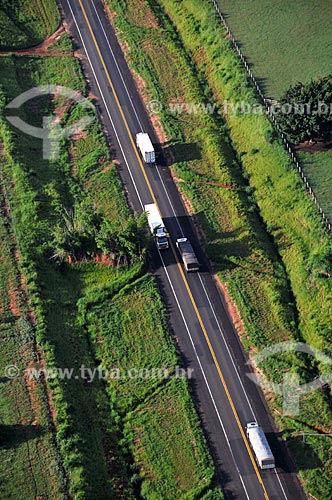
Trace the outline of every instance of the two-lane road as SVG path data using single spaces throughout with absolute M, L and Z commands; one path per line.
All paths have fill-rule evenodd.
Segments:
M 144 205 L 153 201 L 157 203 L 173 242 L 183 235 L 188 236 L 193 243 L 202 266 L 202 272 L 188 275 L 183 270 L 174 247 L 159 254 L 155 251 L 155 274 L 166 301 L 172 327 L 187 366 L 193 369 L 192 387 L 195 391 L 197 405 L 203 418 L 204 425 L 215 460 L 218 476 L 229 498 L 250 499 L 290 500 L 305 498 L 295 475 L 290 472 L 284 448 L 275 440 L 273 450 L 277 457 L 278 470 L 261 472 L 258 468 L 244 432 L 246 422 L 257 419 L 263 426 L 265 431 L 273 430 L 260 394 L 245 375 L 248 370 L 240 344 L 223 306 L 221 298 L 211 275 L 204 255 L 196 239 L 177 190 L 166 167 L 144 167 L 133 142 L 137 132 L 146 131 L 154 137 L 148 117 L 116 40 L 100 3 L 89 0 L 61 0 L 69 26 L 78 46 L 85 52 L 86 58 L 84 69 L 90 80 L 91 87 L 98 100 L 98 107 L 104 124 L 110 135 L 116 156 L 120 162 L 119 171 L 130 201 L 135 210 L 141 211 Z

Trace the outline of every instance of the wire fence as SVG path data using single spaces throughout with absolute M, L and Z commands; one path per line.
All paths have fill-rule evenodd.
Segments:
M 223 26 L 227 32 L 229 40 L 231 41 L 245 68 L 250 79 L 254 85 L 258 94 L 266 109 L 268 115 L 283 141 L 285 148 L 290 155 L 293 162 L 299 174 L 305 185 L 308 192 L 315 204 L 321 216 L 326 228 L 331 232 L 331 223 L 321 206 L 303 170 L 293 149 L 287 140 L 278 123 L 274 114 L 271 110 L 270 101 L 265 98 L 261 89 L 248 64 L 227 24 L 225 19 L 221 12 L 218 4 L 216 0 L 211 0 L 211 2 L 220 19 Z

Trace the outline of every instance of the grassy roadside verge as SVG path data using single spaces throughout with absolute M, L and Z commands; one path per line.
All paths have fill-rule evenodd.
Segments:
M 320 219 L 288 157 L 279 142 L 273 138 L 271 127 L 265 116 L 239 113 L 235 116 L 231 113 L 226 116 L 231 139 L 242 165 L 244 174 L 248 175 L 250 186 L 253 190 L 262 216 L 283 260 L 295 298 L 300 320 L 299 326 L 305 340 L 330 352 L 332 348 L 329 341 L 331 329 L 329 315 L 332 300 L 331 283 L 324 271 L 328 272 L 328 262 L 331 255 L 331 240 L 322 228 Z M 200 70 L 209 83 L 215 98 L 221 101 L 225 99 L 236 103 L 241 100 L 252 103 L 254 98 L 252 89 L 247 87 L 246 76 L 226 38 L 219 43 L 215 35 L 215 30 L 203 21 L 213 8 L 207 4 L 204 12 L 198 13 L 198 2 L 183 5 L 183 11 L 178 24 L 184 43 L 190 48 Z M 194 22 L 202 22 L 202 39 L 206 54 L 214 54 L 214 59 L 207 58 L 203 63 L 199 63 L 198 54 L 199 48 L 194 36 L 196 32 Z M 229 68 L 234 64 L 236 69 L 231 74 Z M 326 253 L 326 263 L 320 261 Z M 176 19 L 175 10 L 171 20 Z M 170 7 L 173 3 L 164 3 Z
M 146 274 L 139 279 L 123 287 L 113 286 L 109 291 L 109 303 L 105 308 L 105 302 L 98 301 L 98 296 L 82 298 L 79 304 L 82 322 L 86 325 L 95 350 L 95 357 L 100 360 L 101 366 L 112 369 L 112 375 L 107 382 L 107 392 L 110 399 L 111 412 L 123 435 L 123 441 L 127 443 L 133 457 L 131 482 L 141 497 L 146 499 L 163 498 L 166 490 L 168 498 L 198 498 L 204 493 L 216 499 L 223 498 L 219 488 L 211 489 L 214 473 L 213 466 L 190 396 L 186 379 L 177 375 L 178 360 L 172 340 L 167 330 L 165 310 L 152 277 Z
M 197 216 L 206 233 L 207 250 L 219 274 L 236 302 L 246 328 L 247 336 L 243 338 L 244 345 L 259 347 L 291 338 L 302 340 L 331 353 L 330 333 L 331 285 L 328 275 L 330 271 L 331 243 L 314 208 L 288 158 L 265 116 L 237 114 L 226 116 L 226 122 L 218 112 L 212 115 L 204 112 L 198 103 L 212 102 L 212 95 L 219 103 L 218 111 L 225 100 L 237 104 L 243 101 L 256 104 L 256 97 L 227 38 L 223 38 L 219 24 L 213 23 L 214 13 L 208 3 L 164 0 L 137 5 L 135 0 L 124 2 L 112 0 L 108 3 L 119 15 L 112 15 L 112 20 L 120 32 L 117 36 L 127 42 L 126 52 L 129 63 L 145 80 L 148 99 L 156 99 L 163 104 L 160 118 L 175 157 L 174 171 L 180 180 L 180 188 L 191 201 Z M 331 415 L 331 400 L 329 392 L 315 392 L 304 399 L 296 425 L 289 417 L 278 418 L 277 423 L 285 432 L 285 439 L 291 442 L 306 488 L 317 497 L 324 498 L 331 493 L 329 454 L 331 447 L 329 438 L 311 438 L 304 447 L 308 460 L 303 459 L 303 447 L 297 437 L 301 432 L 314 429 L 323 433 L 330 429 Z M 286 359 L 272 359 L 265 370 L 271 377 L 280 378 L 285 370 L 297 370 L 304 380 L 311 380 L 318 370 L 310 358 L 300 360 L 293 357 Z M 197 104 L 196 113 L 191 113 L 182 105 L 189 102 Z M 280 399 L 269 400 L 272 409 L 280 410 Z M 313 466 L 312 456 L 319 457 Z

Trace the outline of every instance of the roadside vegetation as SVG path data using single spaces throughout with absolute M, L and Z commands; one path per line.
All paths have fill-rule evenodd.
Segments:
M 330 193 L 332 159 L 331 155 L 332 123 L 331 115 L 332 105 L 332 78 L 330 74 L 305 84 L 299 83 L 289 88 L 280 100 L 276 108 L 276 116 L 280 126 L 289 141 L 296 146 L 298 160 L 301 164 L 310 185 L 327 217 L 332 221 L 332 203 Z
M 186 379 L 177 375 L 178 360 L 172 340 L 168 333 L 165 312 L 152 277 L 145 275 L 120 289 L 120 284 L 123 280 L 113 282 L 111 286 L 102 288 L 101 293 L 110 304 L 105 308 L 105 299 L 102 303 L 98 292 L 82 298 L 78 303 L 82 322 L 87 326 L 94 349 L 95 356 L 103 367 L 107 367 L 113 371 L 107 382 L 107 392 L 111 403 L 111 414 L 121 431 L 133 457 L 131 483 L 144 499 L 164 498 L 166 490 L 168 498 L 197 498 L 210 487 L 214 474 L 213 465 L 207 449 L 189 393 Z M 215 498 L 222 498 L 221 491 L 215 490 Z
M 2 0 L 0 7 L 0 50 L 13 50 L 32 46 L 41 42 L 55 31 L 58 26 L 60 21 L 60 17 L 56 2 L 56 0 L 32 0 L 28 2 L 24 0 Z
M 283 4 L 270 1 L 265 1 L 262 9 L 262 3 L 258 0 L 236 3 L 229 0 L 219 0 L 219 6 L 233 34 L 237 40 L 266 98 L 279 100 L 292 86 L 309 87 L 312 80 L 318 94 L 322 88 L 316 82 L 332 73 L 332 65 L 330 55 L 332 45 L 331 12 L 327 9 L 324 0 L 317 1 L 314 6 L 303 0 Z M 330 151 L 331 147 L 330 141 L 325 144 L 321 142 L 321 148 L 312 147 L 311 152 L 307 144 L 302 144 L 299 148 L 298 157 L 304 171 L 325 214 L 332 220 L 331 196 L 327 196 L 325 191 L 330 184 L 330 173 L 332 166 Z M 315 99 L 312 97 L 306 100 L 304 94 L 301 98 L 302 102 L 309 102 L 315 107 Z M 309 130 L 319 117 L 311 116 Z M 307 121 L 300 118 L 301 125 Z M 318 100 L 323 101 L 318 95 Z
M 153 277 L 145 273 L 145 252 L 150 239 L 147 235 L 145 216 L 131 215 L 115 166 L 110 159 L 106 142 L 94 111 L 89 111 L 93 120 L 86 129 L 78 131 L 72 138 L 61 141 L 60 158 L 50 160 L 42 159 L 42 141 L 11 127 L 6 120 L 4 106 L 16 96 L 32 87 L 46 84 L 63 85 L 86 95 L 87 91 L 77 59 L 68 56 L 30 57 L 11 54 L 0 58 L 0 129 L 2 178 L 12 209 L 0 232 L 14 232 L 19 243 L 17 254 L 13 252 L 13 242 L 2 239 L 1 257 L 6 264 L 1 270 L 0 279 L 14 287 L 20 270 L 26 284 L 27 302 L 33 321 L 22 306 L 22 317 L 12 318 L 14 303 L 10 296 L 5 304 L 6 318 L 3 334 L 4 344 L 9 348 L 3 351 L 1 361 L 17 364 L 22 370 L 28 367 L 54 370 L 49 378 L 37 374 L 33 384 L 36 398 L 40 397 L 40 409 L 35 408 L 35 401 L 29 402 L 30 393 L 21 377 L 13 382 L 1 377 L 0 452 L 3 462 L 11 464 L 2 476 L 6 480 L 0 497 L 33 499 L 38 497 L 87 499 L 112 498 L 160 498 L 171 484 L 172 492 L 167 498 L 191 498 L 222 499 L 222 491 L 214 486 L 213 464 L 191 398 L 186 380 L 173 378 L 179 360 L 167 326 L 166 313 Z M 82 115 L 81 107 L 57 95 L 30 100 L 19 111 L 22 120 L 40 128 L 43 115 L 56 114 L 64 127 L 76 122 Z M 156 416 L 147 410 L 140 426 L 144 435 L 146 460 L 140 461 L 137 445 L 135 421 L 130 415 L 140 418 L 140 408 L 148 409 L 151 399 L 164 422 L 169 419 L 169 407 L 163 412 L 164 397 L 174 398 L 172 421 L 167 421 L 167 431 L 156 437 Z M 128 370 L 167 369 L 168 377 L 126 377 Z M 179 442 L 188 463 L 181 469 L 176 463 Z M 156 463 L 157 484 L 150 473 L 153 455 L 160 455 L 160 466 Z M 102 377 L 106 370 L 119 369 L 122 378 Z M 80 371 L 82 366 L 93 371 L 93 379 Z M 42 367 L 32 348 L 36 348 L 44 360 Z M 180 442 L 177 426 L 182 421 Z
M 322 208 L 326 214 L 330 221 L 332 221 L 332 199 L 331 195 L 332 175 L 332 151 L 320 151 L 311 153 L 303 151 L 299 151 L 298 156 L 306 176 L 320 203 Z
M 3 369 L 8 366 L 14 366 L 13 379 L 7 378 L 6 374 L 1 373 L 0 382 L 0 457 L 2 465 L 0 476 L 0 497 L 20 500 L 24 490 L 24 499 L 31 500 L 40 497 L 66 499 L 67 480 L 62 463 L 62 458 L 56 443 L 52 417 L 52 402 L 49 397 L 43 380 L 31 380 L 23 371 L 39 363 L 43 365 L 44 359 L 34 340 L 34 317 L 26 292 L 26 283 L 20 271 L 17 260 L 18 252 L 17 243 L 11 222 L 8 204 L 3 189 L 1 195 L 0 230 L 0 253 L 1 257 L 0 276 L 1 298 L 1 323 L 0 327 L 1 343 L 0 362 Z M 6 160 L 1 157 L 0 165 L 1 171 Z
M 119 39 L 127 42 L 127 57 L 131 66 L 145 81 L 145 100 L 157 99 L 164 105 L 159 115 L 175 161 L 173 168 L 182 193 L 189 199 L 206 236 L 206 248 L 215 268 L 238 307 L 246 332 L 241 338 L 246 348 L 257 350 L 267 345 L 289 339 L 303 341 L 332 354 L 330 314 L 332 307 L 331 280 L 331 239 L 322 226 L 321 220 L 270 123 L 264 115 L 231 112 L 224 116 L 222 104 L 226 101 L 237 106 L 243 101 L 256 106 L 257 99 L 238 58 L 208 3 L 193 1 L 178 2 L 167 0 L 139 5 L 136 0 L 125 2 L 112 0 L 108 3 L 117 14 L 112 18 L 119 31 Z M 332 447 L 330 438 L 325 435 L 331 428 L 331 395 L 329 389 L 309 394 L 301 403 L 301 413 L 294 421 L 288 417 L 277 417 L 276 423 L 282 429 L 294 452 L 306 489 L 318 498 L 328 498 L 332 493 L 330 457 Z M 303 382 L 311 380 L 327 367 L 317 366 L 312 358 L 292 356 L 271 358 L 264 368 L 269 377 L 281 381 L 284 371 L 298 371 Z M 297 436 L 312 429 L 323 434 L 321 438 L 311 437 L 303 446 Z M 279 414 L 282 409 L 280 398 L 269 398 L 270 408 Z M 199 103 L 217 103 L 213 113 L 208 113 Z M 185 103 L 196 103 L 195 113 L 189 111 Z M 311 456 L 319 457 L 314 463 Z
M 298 83 L 290 87 L 281 98 L 278 104 L 276 111 L 278 122 L 290 143 L 297 145 L 305 140 L 310 143 L 314 143 L 319 140 L 327 142 L 332 139 L 332 100 L 331 96 L 332 92 L 332 75 L 328 75 L 319 79 L 313 80 L 306 84 Z

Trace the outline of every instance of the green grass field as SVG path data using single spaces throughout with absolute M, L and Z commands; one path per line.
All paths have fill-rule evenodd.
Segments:
M 332 199 L 331 195 L 332 175 L 332 152 L 304 153 L 302 152 L 297 154 L 303 167 L 306 176 L 320 204 L 330 221 L 332 221 Z
M 332 15 L 331 10 L 325 0 L 319 0 L 314 3 L 303 0 L 298 0 L 291 2 L 284 0 L 249 0 L 245 1 L 219 0 L 219 6 L 235 38 L 239 44 L 243 53 L 251 64 L 253 73 L 259 82 L 266 97 L 277 99 L 292 85 L 298 81 L 306 82 L 319 76 L 323 76 L 332 73 Z
M 8 50 L 29 47 L 37 44 L 41 42 L 55 31 L 60 21 L 60 17 L 55 0 L 32 0 L 28 2 L 24 0 L 4 0 L 0 6 L 0 50 Z
M 320 0 L 312 4 L 304 0 L 289 2 L 284 0 L 263 2 L 259 0 L 242 1 L 219 0 L 219 5 L 234 36 L 238 42 L 244 55 L 251 64 L 253 73 L 259 82 L 266 97 L 277 99 L 292 85 L 299 81 L 307 82 L 318 77 L 327 75 L 332 73 L 332 16 L 331 11 L 324 0 Z M 332 215 L 331 197 L 329 191 L 332 163 L 330 154 L 320 153 L 318 154 L 300 154 L 300 159 L 305 172 L 321 206 L 331 221 Z
M 173 343 L 167 329 L 165 310 L 158 294 L 154 280 L 151 276 L 146 275 L 132 282 L 113 295 L 111 290 L 108 301 L 98 302 L 92 295 L 90 300 L 83 299 L 80 309 L 94 346 L 96 358 L 100 360 L 100 365 L 112 369 L 112 375 L 107 382 L 107 389 L 111 402 L 112 413 L 121 426 L 124 421 L 124 436 L 133 455 L 135 476 L 132 480 L 139 486 L 141 496 L 146 499 L 163 498 L 163 492 L 167 491 L 167 498 L 196 498 L 210 487 L 214 475 L 212 465 L 188 389 L 186 380 L 174 376 L 178 362 Z M 215 490 L 215 498 L 223 498 L 219 490 Z M 95 297 L 98 297 L 98 289 L 94 289 Z
M 159 368 L 173 373 L 176 362 L 173 341 L 168 333 L 164 309 L 152 278 L 147 276 L 140 281 L 121 289 L 119 293 L 112 298 L 111 304 L 107 307 L 102 303 L 89 314 L 90 331 L 96 346 L 96 357 L 103 360 L 104 365 L 108 367 L 116 367 L 120 373 L 127 374 L 131 369 L 136 370 L 143 368 L 148 371 Z M 109 390 L 116 395 L 116 406 L 119 412 L 124 413 L 143 401 L 163 380 L 158 378 L 157 373 L 155 377 L 148 377 L 142 384 L 142 378 L 121 377 L 110 382 Z M 103 339 L 102 343 L 98 343 L 98 339 Z

